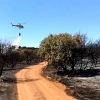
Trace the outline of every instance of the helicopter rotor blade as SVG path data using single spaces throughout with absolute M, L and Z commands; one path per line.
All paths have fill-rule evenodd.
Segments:
M 26 24 L 27 22 L 23 23 L 19 23 L 22 24 Z

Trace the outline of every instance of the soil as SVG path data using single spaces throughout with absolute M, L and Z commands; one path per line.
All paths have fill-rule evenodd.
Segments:
M 44 68 L 47 64 L 48 63 L 44 62 L 37 65 L 34 65 L 26 67 L 24 66 L 25 67 L 20 67 L 20 66 L 14 69 L 9 69 L 4 71 L 2 77 L 1 76 L 0 87 L 0 100 L 77 100 L 74 97 L 70 96 L 65 93 L 66 87 L 66 86 L 58 82 L 54 82 L 50 81 L 42 76 L 41 75 L 42 68 Z
M 0 100 L 18 100 L 17 88 L 16 84 L 17 80 L 15 76 L 15 72 L 16 73 L 22 69 L 23 69 L 28 66 L 30 65 L 21 64 L 23 65 L 19 66 L 21 65 L 18 65 L 12 69 L 13 68 L 5 68 L 3 69 L 3 73 L 1 77 L 0 78 Z
M 3 72 L 3 74 L 0 79 L 0 100 L 17 100 L 17 93 L 16 90 L 17 92 L 16 84 L 11 80 L 15 79 L 14 76 L 15 72 L 16 71 L 13 70 L 9 71 Z M 12 79 L 12 77 L 13 77 L 13 78 Z M 6 80 L 6 81 L 5 82 L 5 80 Z
M 43 67 L 44 67 L 48 64 L 44 62 L 42 63 L 41 63 L 37 65 L 28 67 L 25 69 L 20 70 L 17 74 L 16 72 L 17 84 L 18 96 L 18 100 L 76 100 L 76 99 L 70 96 L 66 95 L 66 94 L 63 89 L 64 89 L 64 86 L 59 83 L 56 84 L 56 81 L 55 84 L 52 82 L 46 79 L 40 75 L 41 72 Z
M 63 76 L 55 74 L 55 71 L 51 70 L 53 69 L 47 70 L 46 67 L 45 63 L 40 63 L 40 64 L 33 66 L 25 65 L 15 67 L 17 68 L 11 69 L 4 69 L 2 77 L 0 79 L 0 100 L 32 100 L 68 100 L 76 100 L 74 99 L 83 100 L 100 100 L 100 75 L 98 75 L 90 77 L 82 76 L 78 76 L 70 77 L 66 75 L 63 75 Z M 42 70 L 43 67 L 46 70 Z M 16 72 L 16 76 L 15 78 L 15 74 Z M 67 98 L 67 99 L 64 98 L 68 97 Z M 40 74 L 41 72 L 41 76 Z M 66 90 L 66 94 L 65 92 Z M 73 98 L 74 96 L 75 98 Z
M 94 76 L 95 69 L 92 73 L 94 74 L 92 76 L 91 73 L 86 74 L 88 73 L 85 74 L 87 75 L 80 73 L 82 74 L 76 75 L 78 74 L 74 75 L 69 75 L 67 74 L 63 71 L 60 72 L 60 74 L 58 74 L 57 70 L 53 68 L 52 67 L 51 65 L 50 67 L 44 68 L 42 72 L 42 75 L 50 80 L 55 82 L 55 81 L 59 83 L 59 82 L 63 84 L 65 84 L 63 85 L 67 87 L 66 88 L 65 90 L 68 95 L 73 96 L 77 99 L 80 100 L 100 100 L 100 70 L 97 75 L 96 73 Z M 96 72 L 97 73 L 98 69 Z

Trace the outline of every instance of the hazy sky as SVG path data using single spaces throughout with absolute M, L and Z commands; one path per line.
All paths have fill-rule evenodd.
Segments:
M 17 37 L 19 32 L 22 34 L 21 39 L 21 46 L 32 46 L 36 47 L 39 46 L 40 42 L 51 33 L 56 34 L 63 33 L 68 32 L 66 33 L 74 34 L 79 31 L 82 33 L 87 33 L 87 35 L 89 38 L 93 38 L 95 40 L 99 38 L 100 38 L 100 34 L 99 36 L 100 30 L 100 0 L 0 0 L 0 38 L 12 39 L 13 37 Z M 23 24 L 25 28 L 20 30 L 18 28 L 14 27 L 11 26 L 11 23 L 16 24 L 20 23 L 24 23 L 27 22 L 26 24 Z

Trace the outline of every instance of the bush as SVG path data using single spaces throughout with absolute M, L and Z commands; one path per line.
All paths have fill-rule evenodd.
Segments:
M 57 35 L 53 35 L 51 34 L 41 42 L 40 47 L 40 56 L 45 58 L 45 61 L 46 59 L 49 63 L 50 64 L 54 65 L 56 68 L 60 66 L 62 68 L 65 70 L 66 70 L 69 65 L 72 69 L 73 72 L 75 64 L 76 63 L 74 59 L 73 51 L 71 51 L 75 48 L 80 48 L 84 46 L 84 41 L 82 39 L 82 35 L 78 34 L 76 34 L 73 36 L 67 33 L 62 34 L 64 33 Z

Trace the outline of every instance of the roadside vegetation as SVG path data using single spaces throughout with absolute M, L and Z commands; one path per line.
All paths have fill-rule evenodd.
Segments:
M 43 75 L 51 80 L 58 81 L 69 87 L 66 91 L 68 94 L 72 95 L 81 100 L 100 100 L 100 84 L 99 86 L 100 82 L 100 40 L 93 42 L 87 38 L 86 34 L 84 34 L 76 33 L 75 35 L 71 35 L 67 33 L 64 33 L 56 35 L 51 34 L 41 42 L 39 50 L 40 50 L 40 56 L 44 58 L 47 62 L 48 60 L 48 65 L 43 71 L 42 75 Z
M 15 48 L 11 46 L 10 43 L 1 42 L 0 45 L 0 77 L 2 74 L 4 69 L 7 69 L 12 68 L 12 69 L 18 65 L 20 65 L 24 63 L 25 64 L 33 64 L 38 62 L 39 61 L 38 48 L 34 48 L 33 46 L 33 48 L 23 47 L 19 47 L 19 49 L 17 50 L 13 49 Z

